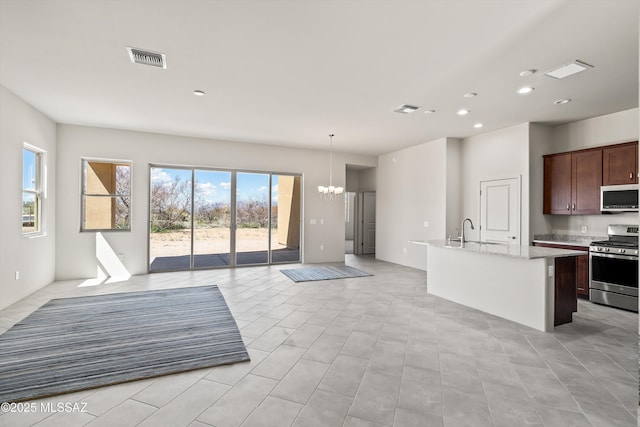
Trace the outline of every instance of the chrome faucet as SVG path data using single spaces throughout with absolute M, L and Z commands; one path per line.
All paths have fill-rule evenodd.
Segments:
M 470 218 L 466 218 L 462 221 L 461 228 L 461 236 L 460 240 L 462 245 L 465 241 L 465 234 L 464 230 L 465 230 L 464 226 L 466 221 L 469 221 L 471 228 L 471 230 L 474 230 L 474 226 L 471 219 Z

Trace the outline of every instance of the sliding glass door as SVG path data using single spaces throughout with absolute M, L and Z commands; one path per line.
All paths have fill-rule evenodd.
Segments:
M 194 238 L 193 249 L 193 268 L 210 268 L 230 265 L 231 243 L 231 172 L 202 170 L 194 170 L 194 187 L 193 234 Z
M 301 177 L 292 175 L 276 175 L 272 175 L 271 216 L 271 253 L 272 263 L 300 262 L 300 243 L 301 237 L 300 232 L 301 216 Z
M 192 231 L 191 223 L 192 199 L 192 170 L 188 169 L 164 168 L 151 168 L 150 207 L 150 230 L 149 239 L 150 271 L 177 270 L 191 269 L 191 253 Z
M 300 262 L 300 176 L 263 173 L 152 166 L 150 170 L 150 221 L 149 244 L 149 271 L 170 271 L 292 262 Z
M 235 206 L 236 222 L 235 238 L 236 246 L 236 264 L 240 265 L 249 264 L 264 264 L 269 262 L 270 220 L 269 214 L 270 174 L 238 172 L 236 176 L 236 202 Z

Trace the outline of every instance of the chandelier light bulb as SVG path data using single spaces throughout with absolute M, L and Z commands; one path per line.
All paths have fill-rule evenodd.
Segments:
M 335 200 L 337 196 L 343 194 L 345 188 L 332 185 L 332 140 L 335 134 L 329 134 L 330 140 L 329 163 L 329 186 L 318 185 L 318 192 L 321 198 L 325 200 Z

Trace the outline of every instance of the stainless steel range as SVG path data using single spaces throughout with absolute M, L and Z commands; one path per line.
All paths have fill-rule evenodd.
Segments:
M 633 311 L 638 313 L 638 225 L 608 225 L 608 241 L 595 241 L 590 244 L 590 298 L 592 302 L 598 303 Z

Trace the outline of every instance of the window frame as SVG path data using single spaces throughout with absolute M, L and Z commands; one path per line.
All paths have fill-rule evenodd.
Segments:
M 128 160 L 82 157 L 80 163 L 80 174 L 81 178 L 80 187 L 80 232 L 131 232 L 132 212 L 132 205 L 133 161 Z M 116 199 L 119 197 L 125 197 L 129 199 L 128 214 L 129 219 L 127 228 L 85 228 L 86 218 L 85 219 L 86 205 L 86 201 L 88 197 L 102 197 Z M 86 170 L 88 163 L 99 163 L 128 166 L 129 170 L 128 194 L 122 193 L 98 194 L 86 192 L 87 184 L 87 175 Z
M 23 146 L 22 179 L 21 181 L 23 206 L 22 210 L 21 219 L 24 215 L 24 197 L 26 193 L 34 196 L 36 208 L 34 212 L 34 230 L 25 232 L 23 229 L 22 236 L 27 237 L 39 236 L 45 234 L 43 223 L 43 214 L 44 186 L 43 181 L 44 177 L 45 151 L 24 141 Z M 34 169 L 35 175 L 34 189 L 26 189 L 24 184 L 25 172 L 25 151 L 29 151 L 35 155 Z M 24 226 L 24 221 L 21 220 L 22 226 Z

